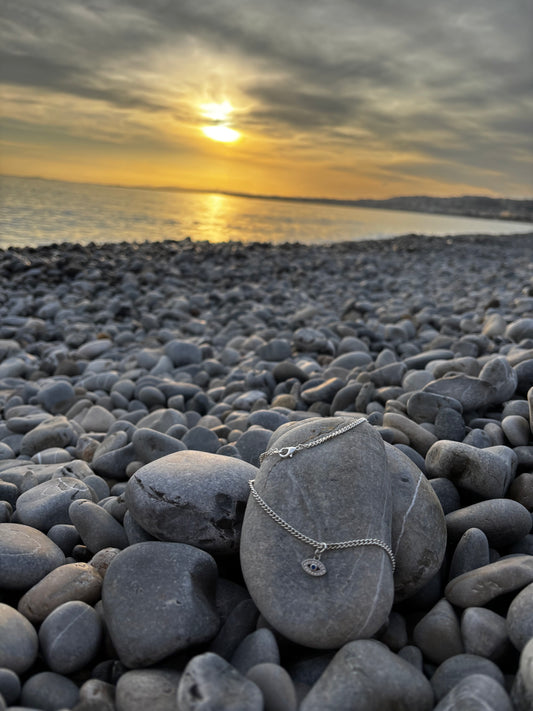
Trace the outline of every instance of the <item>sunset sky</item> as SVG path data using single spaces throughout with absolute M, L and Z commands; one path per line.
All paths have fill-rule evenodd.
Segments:
M 264 194 L 354 199 L 419 194 L 439 195 L 480 194 L 511 197 L 533 197 L 533 4 L 528 0 L 238 0 L 2 0 L 0 33 L 0 173 L 124 185 L 163 185 Z

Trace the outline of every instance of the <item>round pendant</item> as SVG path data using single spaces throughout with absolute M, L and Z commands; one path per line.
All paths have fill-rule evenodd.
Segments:
M 321 576 L 325 575 L 327 571 L 325 566 L 320 560 L 316 559 L 304 559 L 301 564 L 304 571 L 310 575 L 315 576 Z

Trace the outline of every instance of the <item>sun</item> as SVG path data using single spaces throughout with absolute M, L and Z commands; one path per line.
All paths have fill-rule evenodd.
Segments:
M 201 129 L 205 136 L 213 140 L 226 143 L 231 143 L 237 141 L 240 137 L 241 134 L 235 130 L 223 125 L 215 125 L 211 126 L 206 126 Z
M 240 132 L 230 127 L 230 117 L 234 110 L 230 102 L 226 100 L 221 103 L 209 103 L 200 105 L 200 109 L 203 117 L 210 120 L 211 124 L 201 128 L 204 135 L 209 138 L 216 141 L 226 143 L 232 143 L 238 140 L 241 136 Z

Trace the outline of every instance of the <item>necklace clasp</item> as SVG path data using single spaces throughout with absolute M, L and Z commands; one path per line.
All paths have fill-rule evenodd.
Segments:
M 298 449 L 294 446 L 288 446 L 281 449 L 280 449 L 278 453 L 280 457 L 285 458 L 289 457 L 289 458 L 293 456 L 294 452 Z

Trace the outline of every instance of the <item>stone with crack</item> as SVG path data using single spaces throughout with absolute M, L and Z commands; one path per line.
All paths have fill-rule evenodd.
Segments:
M 238 550 L 244 510 L 249 493 L 248 480 L 255 478 L 257 469 L 250 464 L 234 458 L 205 452 L 185 450 L 162 457 L 140 468 L 129 480 L 125 492 L 125 499 L 131 516 L 143 529 L 159 540 L 186 543 L 216 554 L 230 553 Z

